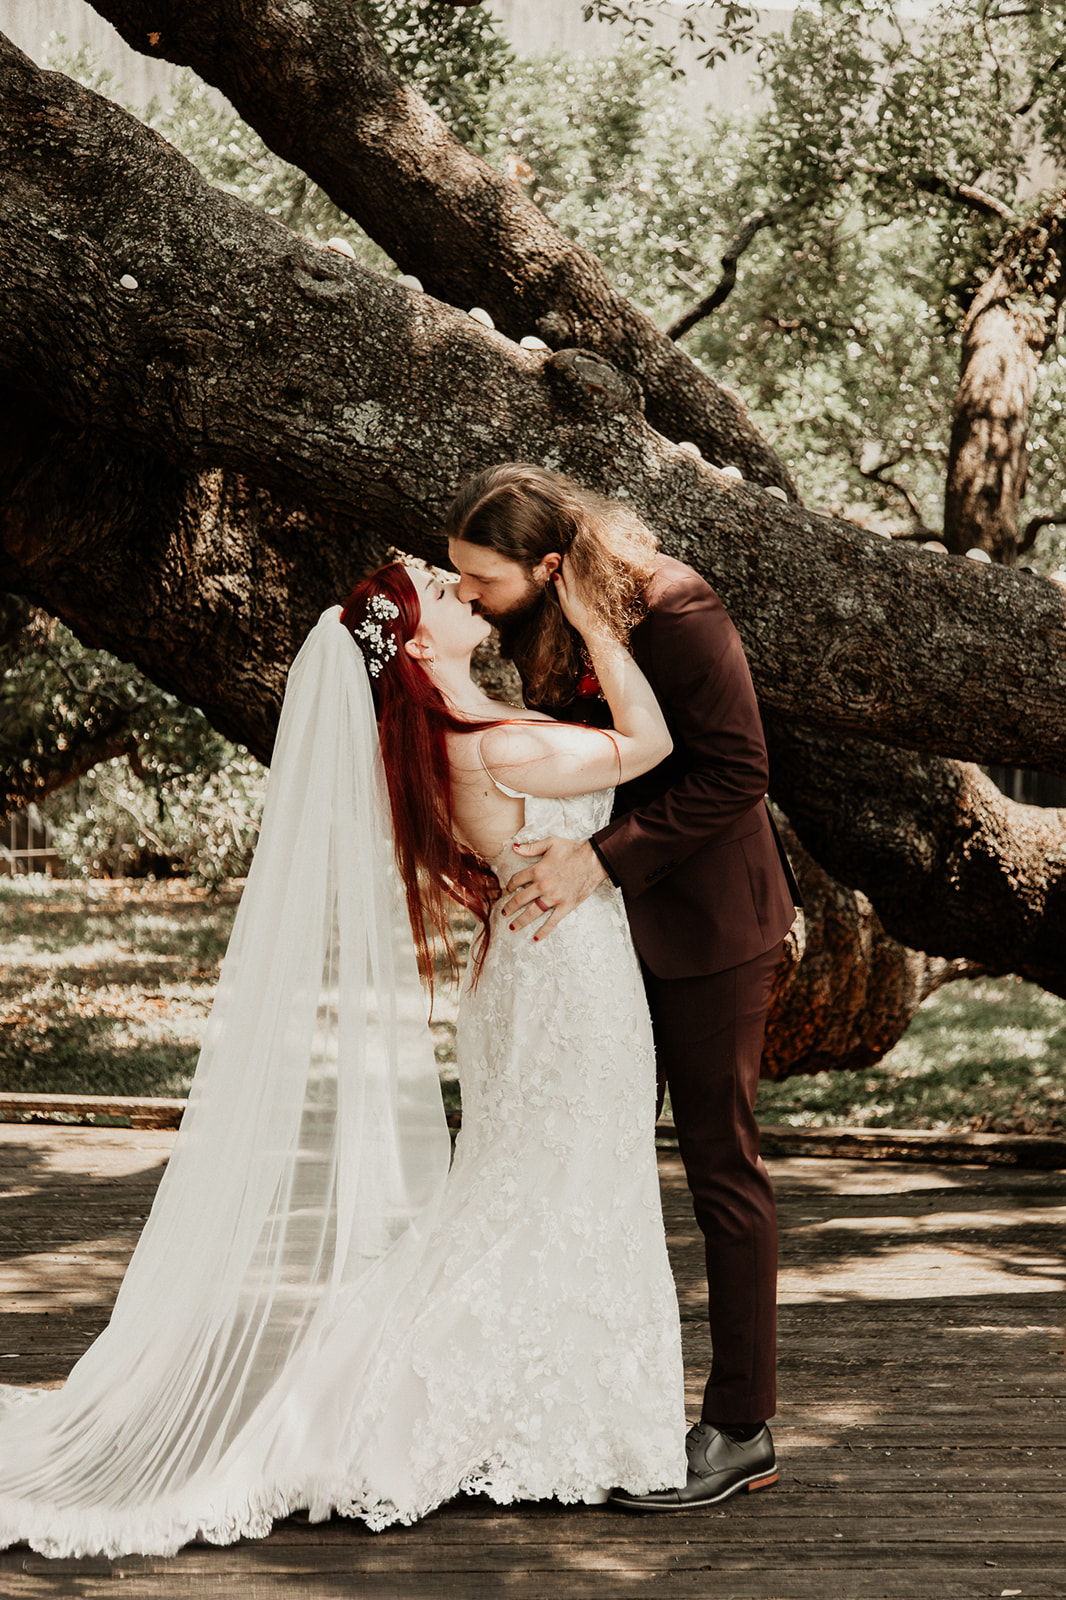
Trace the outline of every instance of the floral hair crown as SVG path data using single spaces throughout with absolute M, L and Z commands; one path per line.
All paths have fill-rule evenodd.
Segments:
M 353 636 L 362 648 L 368 673 L 375 679 L 379 676 L 385 664 L 397 654 L 397 643 L 394 633 L 384 634 L 382 626 L 383 621 L 393 622 L 401 615 L 398 606 L 385 594 L 376 594 L 367 604 L 367 616 L 358 628 L 353 629 Z

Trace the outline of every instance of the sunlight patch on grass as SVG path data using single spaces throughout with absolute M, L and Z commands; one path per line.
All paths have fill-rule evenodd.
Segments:
M 6 1092 L 184 1096 L 190 1086 L 223 952 L 231 929 L 240 887 L 217 898 L 185 885 L 117 882 L 51 885 L 47 879 L 0 881 L 0 1088 Z
M 761 1123 L 797 1126 L 852 1126 L 917 1128 L 937 1131 L 1062 1132 L 1066 1125 L 1066 1001 L 1012 976 L 958 983 L 937 992 L 923 1005 L 900 1042 L 876 1066 L 858 1071 L 825 1073 L 759 1085 L 758 1114 Z

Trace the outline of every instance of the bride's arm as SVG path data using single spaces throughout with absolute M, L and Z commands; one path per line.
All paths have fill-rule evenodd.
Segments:
M 560 797 L 583 793 L 628 780 L 656 766 L 671 752 L 672 740 L 657 701 L 645 677 L 625 647 L 602 626 L 565 564 L 557 579 L 557 592 L 563 612 L 582 636 L 599 683 L 610 708 L 614 725 L 614 734 L 578 725 L 540 721 L 502 724 L 485 732 L 481 742 L 482 758 L 494 777 L 513 788 L 529 795 Z

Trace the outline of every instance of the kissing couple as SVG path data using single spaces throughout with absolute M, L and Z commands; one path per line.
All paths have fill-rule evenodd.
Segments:
M 453 575 L 397 561 L 374 572 L 314 627 L 289 673 L 261 830 L 177 1141 L 108 1325 L 58 1391 L 0 1390 L 0 1544 L 26 1541 L 49 1556 L 173 1552 L 195 1537 L 219 1543 L 261 1534 L 294 1510 L 359 1517 L 372 1529 L 415 1521 L 460 1492 L 662 1511 L 696 1509 L 774 1483 L 776 1215 L 753 1112 L 769 987 L 793 913 L 792 890 L 766 804 L 767 764 L 758 709 L 739 638 L 712 589 L 694 570 L 660 553 L 653 533 L 632 510 L 538 467 L 506 463 L 464 484 L 445 522 Z M 686 1431 L 678 1307 L 665 1249 L 653 1125 L 666 1086 L 706 1253 L 713 1361 L 699 1419 Z M 468 911 L 475 931 L 461 986 L 456 1048 L 464 1117 L 452 1153 L 422 995 L 442 962 L 458 967 L 450 912 Z M 471 657 L 493 623 L 524 684 L 521 710 L 489 697 L 471 675 Z

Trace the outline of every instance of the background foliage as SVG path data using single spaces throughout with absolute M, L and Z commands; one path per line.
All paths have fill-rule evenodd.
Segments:
M 0 758 L 10 802 L 41 776 L 60 785 L 43 808 L 55 830 L 55 845 L 71 871 L 92 876 L 182 874 L 209 886 L 245 872 L 254 846 L 266 772 L 246 751 L 224 739 L 198 710 L 187 706 L 108 652 L 85 648 L 64 625 L 27 606 L 0 636 Z M 83 776 L 65 781 L 99 750 L 105 753 Z

